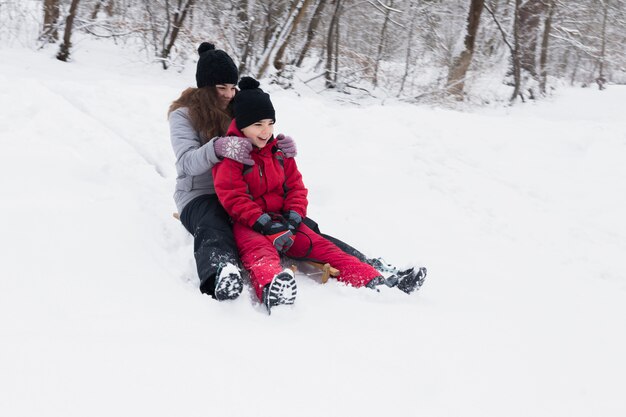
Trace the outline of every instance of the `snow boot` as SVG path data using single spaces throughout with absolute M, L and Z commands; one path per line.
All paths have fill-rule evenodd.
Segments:
M 388 279 L 382 276 L 377 276 L 370 281 L 364 286 L 371 289 L 372 289 L 378 292 L 380 292 L 380 291 L 377 287 L 381 285 L 385 285 L 390 287 L 395 285 L 395 281 L 393 285 L 390 285 Z
M 297 292 L 297 288 L 294 275 L 292 269 L 285 269 L 274 277 L 270 283 L 263 288 L 262 301 L 266 308 L 270 315 L 272 307 L 280 305 L 294 304 Z
M 384 274 L 395 274 L 399 272 L 398 268 L 397 268 L 392 265 L 388 263 L 382 258 L 378 257 L 380 258 L 375 258 L 369 259 L 368 258 L 366 262 L 380 272 Z
M 214 293 L 215 299 L 219 301 L 236 299 L 241 294 L 243 287 L 243 283 L 239 269 L 231 263 L 224 264 L 221 264 L 216 275 Z
M 409 294 L 418 289 L 422 286 L 426 277 L 427 271 L 425 267 L 421 267 L 416 270 L 415 268 L 411 268 L 404 271 L 400 271 L 398 274 L 391 278 L 396 278 L 397 282 L 396 284 L 397 288 L 406 293 Z

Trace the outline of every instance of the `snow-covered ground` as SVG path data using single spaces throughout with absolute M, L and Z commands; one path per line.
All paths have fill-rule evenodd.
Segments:
M 175 174 L 166 118 L 168 104 L 193 82 L 193 67 L 179 74 L 136 62 L 129 53 L 95 43 L 80 46 L 71 65 L 55 61 L 53 50 L 0 49 L 0 412 L 1 416 L 210 416 L 625 416 L 626 377 L 626 125 L 623 116 L 626 88 L 561 90 L 551 99 L 504 109 L 483 108 L 460 112 L 388 102 L 348 106 L 300 86 L 297 93 L 272 90 L 278 118 L 277 130 L 295 136 L 299 149 L 298 162 L 310 191 L 310 214 L 326 231 L 395 264 L 424 264 L 430 273 L 421 292 L 408 296 L 392 289 L 381 292 L 345 287 L 333 281 L 321 286 L 318 277 L 298 275 L 298 302 L 267 316 L 248 288 L 235 302 L 218 303 L 198 293 L 191 238 L 172 216 Z

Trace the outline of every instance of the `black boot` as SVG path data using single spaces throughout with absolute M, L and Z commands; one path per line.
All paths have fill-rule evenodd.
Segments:
M 297 293 L 297 288 L 293 272 L 289 269 L 285 269 L 274 277 L 270 283 L 263 288 L 262 300 L 269 314 L 271 314 L 271 308 L 280 305 L 294 304 Z
M 219 301 L 236 299 L 242 293 L 243 285 L 241 275 L 238 268 L 230 262 L 225 264 L 221 264 L 216 275 L 214 293 L 215 299 Z
M 423 284 L 426 277 L 427 271 L 425 267 L 421 267 L 417 269 L 411 268 L 400 272 L 394 277 L 389 278 L 396 278 L 397 282 L 396 284 L 397 288 L 406 293 L 409 294 L 419 289 Z

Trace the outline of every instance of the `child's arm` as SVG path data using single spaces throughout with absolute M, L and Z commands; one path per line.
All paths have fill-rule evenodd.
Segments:
M 306 217 L 308 202 L 307 197 L 308 191 L 304 185 L 301 174 L 298 169 L 294 158 L 285 158 L 284 162 L 286 194 L 283 206 L 283 211 L 286 212 L 292 210 L 298 213 L 302 218 Z
M 214 166 L 212 171 L 213 175 L 215 189 L 221 204 L 234 221 L 252 227 L 255 222 L 263 213 L 261 207 L 255 202 L 247 191 L 247 185 L 244 180 L 243 175 L 243 164 L 227 158 L 220 163 Z

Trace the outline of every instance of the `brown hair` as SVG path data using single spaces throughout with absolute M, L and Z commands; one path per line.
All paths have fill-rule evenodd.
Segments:
M 182 107 L 187 107 L 189 110 L 189 115 L 193 127 L 199 133 L 201 142 L 203 145 L 215 136 L 221 136 L 225 134 L 232 119 L 231 109 L 230 105 L 224 110 L 219 107 L 217 90 L 213 85 L 201 88 L 188 88 L 182 92 L 180 97 L 171 104 L 168 111 L 168 116 L 173 111 Z

